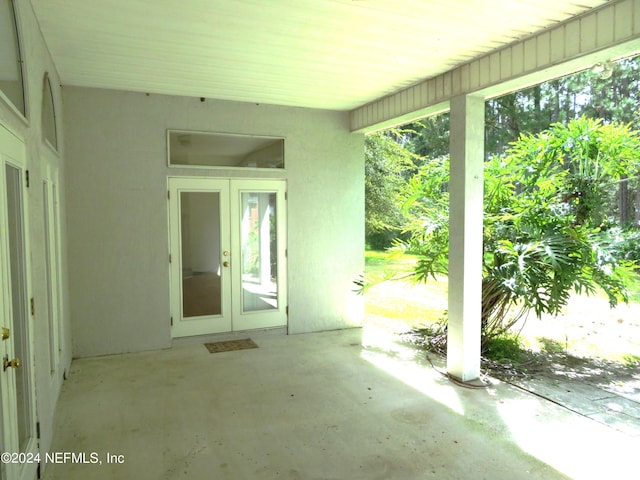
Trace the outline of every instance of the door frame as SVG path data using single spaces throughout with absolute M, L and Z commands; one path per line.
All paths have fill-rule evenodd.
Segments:
M 288 322 L 287 313 L 287 233 L 286 180 L 260 179 L 230 179 L 230 186 L 231 197 L 230 202 L 230 215 L 232 220 L 231 235 L 231 245 L 236 251 L 234 257 L 236 264 L 240 264 L 240 224 L 242 216 L 241 208 L 242 204 L 241 193 L 276 193 L 277 243 L 277 272 L 278 298 L 277 307 L 272 310 L 244 311 L 242 307 L 244 290 L 241 268 L 232 269 L 232 291 L 233 295 L 232 308 L 232 323 L 234 331 L 239 331 L 286 326 Z
M 228 181 L 219 179 L 184 177 L 168 177 L 169 205 L 170 290 L 171 328 L 172 337 L 180 337 L 232 331 L 231 314 L 231 283 L 230 270 L 221 268 L 221 314 L 199 317 L 193 317 L 189 320 L 183 321 L 182 316 L 182 307 L 183 303 L 182 292 L 183 271 L 182 260 L 182 223 L 181 192 L 192 192 L 219 193 L 220 239 L 220 248 L 219 257 L 222 258 L 223 252 L 230 250 L 228 224 L 222 221 L 222 212 L 229 210 Z
M 63 376 L 59 374 L 62 367 L 63 341 L 64 334 L 63 327 L 63 317 L 64 305 L 62 292 L 61 243 L 60 193 L 59 170 L 55 163 L 57 159 L 53 153 L 47 152 L 42 156 L 45 163 L 42 169 L 42 181 L 41 186 L 43 217 L 45 223 L 43 227 L 43 235 L 44 259 L 46 263 L 46 274 L 45 283 L 47 291 L 47 304 L 42 307 L 47 309 L 47 329 L 49 348 L 50 377 L 52 392 L 58 392 L 61 387 Z
M 0 359 L 14 359 L 16 351 L 14 333 L 16 331 L 11 298 L 11 291 L 9 239 L 7 232 L 8 219 L 7 214 L 6 165 L 10 165 L 21 172 L 21 217 L 23 237 L 24 261 L 24 307 L 25 316 L 26 346 L 28 350 L 28 357 L 20 359 L 22 365 L 29 368 L 28 384 L 31 416 L 28 418 L 31 435 L 23 451 L 20 450 L 17 420 L 17 402 L 16 373 L 13 367 L 0 372 L 0 419 L 2 423 L 2 445 L 5 451 L 25 453 L 35 459 L 39 448 L 37 434 L 37 407 L 35 383 L 35 354 L 33 314 L 28 304 L 32 294 L 31 279 L 28 194 L 26 182 L 27 174 L 26 149 L 24 142 L 0 124 L 0 227 L 0 279 L 3 285 L 8 285 L 0 293 L 0 325 L 9 328 L 11 335 L 7 340 L 0 340 Z M 0 468 L 5 467 L 6 480 L 25 480 L 35 478 L 38 462 L 4 463 Z
M 168 211 L 171 332 L 172 338 L 269 328 L 286 327 L 288 322 L 287 307 L 287 232 L 286 179 L 197 177 L 171 176 L 168 179 Z M 222 287 L 221 292 L 221 315 L 193 317 L 185 321 L 182 316 L 182 247 L 181 192 L 218 192 L 220 196 L 220 263 L 228 260 L 229 268 L 220 267 Z M 278 261 L 277 268 L 278 300 L 277 307 L 272 310 L 264 310 L 253 312 L 242 312 L 242 284 L 239 253 L 240 197 L 243 192 L 276 192 L 277 212 Z

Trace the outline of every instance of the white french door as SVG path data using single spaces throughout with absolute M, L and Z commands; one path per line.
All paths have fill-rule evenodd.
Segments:
M 172 336 L 179 337 L 283 326 L 287 325 L 286 300 L 286 234 L 285 181 L 276 180 L 220 179 L 175 177 L 169 179 L 170 266 L 171 284 Z
M 30 292 L 26 180 L 26 156 L 24 143 L 0 125 L 0 282 L 2 286 L 0 293 L 0 356 L 2 363 L 0 374 L 0 451 L 17 455 L 15 463 L 0 462 L 0 479 L 5 480 L 34 479 L 38 463 L 34 461 L 38 446 L 36 435 L 36 406 L 34 392 L 34 357 L 31 319 L 29 303 Z

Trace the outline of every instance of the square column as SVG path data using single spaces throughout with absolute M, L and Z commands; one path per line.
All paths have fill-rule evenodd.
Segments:
M 447 371 L 452 376 L 464 382 L 476 380 L 480 374 L 481 334 L 482 267 L 483 247 L 483 187 L 484 165 L 484 97 L 474 96 L 459 96 L 451 99 L 450 108 L 450 174 L 449 261 Z

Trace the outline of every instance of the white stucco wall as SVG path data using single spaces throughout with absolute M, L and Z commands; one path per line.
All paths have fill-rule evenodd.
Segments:
M 63 194 L 61 197 L 61 261 L 62 313 L 61 363 L 52 378 L 49 357 L 49 329 L 47 313 L 47 291 L 45 253 L 43 191 L 43 176 L 47 169 L 59 169 L 59 192 L 64 190 L 64 142 L 62 97 L 59 79 L 29 2 L 16 2 L 23 57 L 25 67 L 24 78 L 27 99 L 26 120 L 17 114 L 8 104 L 0 99 L 0 124 L 17 136 L 25 145 L 31 186 L 28 190 L 27 199 L 31 289 L 30 295 L 35 300 L 35 314 L 32 318 L 35 363 L 36 409 L 41 431 L 40 452 L 50 451 L 54 413 L 63 375 L 68 370 L 71 360 L 71 345 L 66 306 L 67 291 L 65 207 Z M 41 118 L 43 83 L 45 72 L 49 74 L 55 106 L 58 125 L 58 151 L 54 152 L 43 140 Z
M 363 314 L 362 299 L 354 295 L 352 281 L 363 268 L 364 230 L 364 135 L 349 133 L 348 113 L 199 99 L 71 87 L 63 90 L 68 171 L 67 193 L 69 234 L 71 310 L 74 356 L 89 356 L 166 347 L 170 345 L 167 195 L 167 175 L 172 174 L 203 175 L 203 170 L 167 168 L 166 129 L 177 129 L 285 137 L 286 171 L 267 170 L 267 178 L 288 178 L 288 245 L 289 333 L 298 333 L 343 328 L 360 324 Z M 224 177 L 230 174 L 255 177 L 256 170 L 231 171 L 219 170 L 212 175 Z

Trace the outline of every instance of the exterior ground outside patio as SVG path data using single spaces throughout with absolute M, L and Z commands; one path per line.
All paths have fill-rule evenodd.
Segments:
M 633 436 L 640 436 L 640 304 L 634 302 L 611 309 L 604 297 L 573 296 L 563 315 L 557 317 L 545 316 L 540 319 L 531 316 L 519 332 L 526 347 L 531 349 L 518 364 L 507 361 L 504 365 L 484 363 L 483 369 L 487 373 L 565 407 L 570 410 Z M 366 293 L 368 313 L 367 322 L 396 333 L 402 333 L 429 324 L 431 319 L 436 320 L 441 317 L 446 309 L 446 282 L 432 281 L 425 285 L 417 285 L 400 281 L 387 281 L 373 287 Z M 371 311 L 380 311 L 380 305 L 401 305 L 406 304 L 403 319 L 401 313 L 394 316 L 374 315 Z

